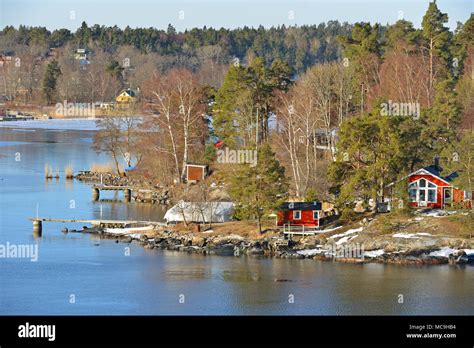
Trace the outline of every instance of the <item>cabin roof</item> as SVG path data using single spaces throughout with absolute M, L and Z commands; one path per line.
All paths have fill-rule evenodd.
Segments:
M 127 89 L 125 89 L 121 91 L 119 95 L 123 95 L 124 93 L 131 97 L 135 97 L 136 96 L 136 92 L 133 90 L 129 88 Z
M 315 201 L 313 202 L 286 202 L 282 204 L 280 208 L 283 210 L 321 210 L 322 206 L 321 202 Z
M 446 176 L 442 176 L 441 173 L 444 170 L 438 165 L 430 165 L 419 169 L 403 177 L 397 181 L 391 183 L 386 186 L 388 187 L 394 185 L 395 183 L 415 175 L 420 175 L 427 174 L 423 172 L 426 172 L 431 175 L 435 176 L 443 181 L 448 184 L 451 184 L 452 181 L 460 175 L 456 172 L 454 172 Z
M 199 167 L 203 168 L 207 168 L 208 166 L 208 164 L 202 164 L 190 163 L 186 163 L 186 166 Z
M 419 173 L 422 170 L 426 171 L 431 174 L 441 179 L 447 183 L 449 183 L 459 176 L 457 172 L 454 172 L 446 176 L 442 176 L 441 173 L 444 170 L 440 167 L 435 165 L 430 165 L 425 167 L 410 174 L 409 176 L 415 175 Z

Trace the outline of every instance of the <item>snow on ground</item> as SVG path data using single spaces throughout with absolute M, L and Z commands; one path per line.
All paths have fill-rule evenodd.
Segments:
M 7 128 L 37 129 L 62 130 L 85 130 L 92 131 L 96 130 L 96 118 L 72 118 L 70 119 L 48 119 L 40 120 L 18 121 L 10 121 L 0 122 L 0 127 Z
M 463 249 L 467 256 L 468 255 L 474 255 L 474 249 Z
M 361 232 L 363 229 L 363 227 L 362 227 L 355 229 L 351 229 L 343 233 L 334 235 L 327 238 L 330 239 L 339 238 L 344 237 L 351 234 Z
M 349 241 L 357 237 L 359 235 L 356 235 L 352 236 L 346 236 L 340 239 L 334 244 L 339 245 L 347 242 L 348 241 Z
M 337 227 L 336 227 L 328 229 L 324 229 L 319 232 L 322 233 L 332 232 L 339 229 L 343 227 L 344 226 L 339 226 Z
M 454 210 L 453 211 L 438 209 L 431 209 L 423 211 L 422 211 L 418 213 L 420 216 L 435 217 L 444 217 L 450 215 L 454 215 L 459 214 L 463 215 L 465 214 Z
M 417 233 L 413 234 L 407 233 L 397 233 L 392 235 L 393 238 L 399 238 L 414 239 L 418 239 L 422 237 L 429 236 L 433 236 L 429 233 Z
M 434 251 L 428 254 L 428 256 L 445 257 L 449 257 L 449 255 L 458 252 L 456 251 L 458 250 L 447 247 L 444 247 L 439 250 L 435 251 Z
M 151 224 L 150 226 L 140 227 L 120 228 L 107 228 L 106 227 L 105 232 L 109 234 L 121 235 L 125 235 L 130 236 L 130 237 L 139 239 L 141 235 L 140 233 L 133 233 L 136 232 L 148 232 L 153 230 L 153 226 Z
M 379 250 L 365 251 L 363 254 L 364 257 L 368 257 L 373 258 L 383 255 L 385 253 L 384 250 L 385 249 L 377 249 Z
M 297 255 L 298 254 L 306 256 L 313 256 L 319 254 L 325 253 L 327 250 L 317 248 L 315 249 L 309 249 L 301 250 L 297 251 Z

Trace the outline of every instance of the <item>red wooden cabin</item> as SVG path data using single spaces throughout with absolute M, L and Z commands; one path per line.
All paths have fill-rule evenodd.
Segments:
M 458 176 L 456 172 L 444 177 L 441 174 L 441 169 L 437 159 L 435 159 L 435 164 L 423 168 L 411 173 L 408 177 L 409 185 L 410 205 L 414 207 L 427 208 L 442 208 L 456 204 L 460 204 L 469 209 L 472 203 L 472 195 L 467 192 L 452 185 L 452 181 Z
M 294 226 L 298 226 L 319 227 L 322 210 L 322 206 L 321 202 L 287 202 L 282 205 L 277 215 L 277 226 L 281 227 L 287 225 Z

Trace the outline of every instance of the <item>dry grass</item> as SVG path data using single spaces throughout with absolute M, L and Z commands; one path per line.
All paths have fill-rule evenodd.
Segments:
M 96 163 L 94 162 L 91 166 L 91 172 L 100 173 L 114 173 L 114 166 L 110 163 L 104 164 Z
M 53 177 L 53 173 L 52 168 L 48 163 L 45 163 L 44 170 L 45 178 L 47 178 L 48 179 Z
M 271 236 L 278 235 L 278 231 L 276 230 L 274 221 L 262 221 L 262 228 L 263 234 L 259 232 L 255 221 L 229 221 L 231 222 L 219 223 L 213 223 L 210 231 L 207 224 L 201 226 L 201 232 L 194 232 L 194 234 L 199 235 L 211 236 L 236 234 L 247 238 L 258 239 Z M 181 223 L 174 226 L 173 229 L 175 232 L 188 233 L 194 230 L 194 224 L 188 224 L 187 228 Z
M 72 164 L 70 164 L 65 167 L 65 173 L 66 179 L 72 179 L 74 177 L 74 173 Z
M 384 214 L 379 216 L 364 232 L 374 236 L 397 233 L 417 233 L 421 232 L 435 235 L 459 238 L 470 238 L 473 233 L 473 228 L 474 224 L 471 217 L 466 215 L 458 215 L 443 217 L 435 217 L 423 216 L 422 219 L 416 219 L 412 217 L 388 214 Z

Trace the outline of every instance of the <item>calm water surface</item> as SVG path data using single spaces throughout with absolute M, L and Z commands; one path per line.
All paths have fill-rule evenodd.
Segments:
M 92 162 L 104 162 L 108 159 L 91 150 L 93 131 L 79 131 L 0 128 L 0 244 L 12 243 L 25 244 L 38 243 L 39 257 L 37 263 L 26 259 L 0 258 L 0 314 L 214 314 L 328 315 L 347 314 L 474 314 L 474 267 L 427 266 L 415 267 L 373 264 L 356 265 L 308 260 L 286 260 L 259 258 L 206 256 L 166 251 L 146 250 L 135 244 L 120 244 L 85 234 L 61 233 L 62 224 L 43 223 L 43 238 L 33 239 L 30 217 L 35 216 L 38 208 L 39 216 L 67 218 L 141 219 L 160 220 L 164 212 L 160 207 L 132 202 L 128 204 L 121 202 L 121 194 L 104 193 L 100 202 L 92 202 L 90 185 L 76 181 L 67 183 L 64 179 L 45 181 L 43 177 L 45 162 L 62 171 L 67 164 L 72 163 L 75 171 L 89 169 Z M 397 303 L 400 293 L 404 298 L 404 304 Z M 125 255 L 125 247 L 130 247 L 130 256 Z M 82 226 L 67 223 L 69 228 Z

